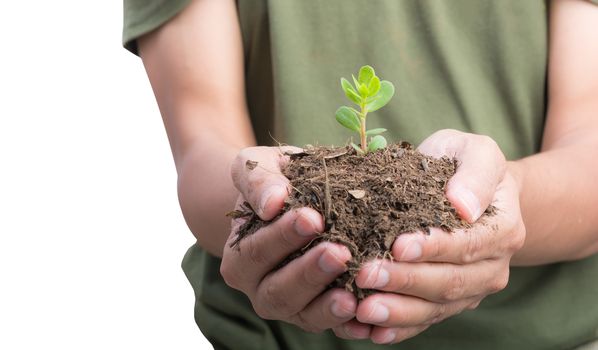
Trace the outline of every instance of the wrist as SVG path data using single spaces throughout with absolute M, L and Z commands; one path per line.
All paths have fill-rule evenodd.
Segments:
M 525 170 L 523 160 L 518 160 L 516 161 L 507 161 L 507 173 L 512 176 L 514 180 L 517 187 L 518 193 L 522 192 L 525 175 Z
M 179 159 L 177 189 L 180 207 L 186 222 L 190 230 L 197 239 L 200 246 L 215 256 L 221 256 L 223 247 L 230 232 L 230 220 L 224 214 L 234 209 L 234 205 L 237 198 L 238 192 L 233 185 L 230 174 L 230 165 L 239 150 L 235 147 L 215 142 L 204 142 L 195 142 Z

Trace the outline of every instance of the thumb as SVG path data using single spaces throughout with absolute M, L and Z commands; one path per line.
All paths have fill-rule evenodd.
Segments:
M 278 214 L 284 205 L 284 201 L 288 196 L 289 180 L 281 173 L 281 169 L 288 162 L 289 158 L 285 153 L 294 153 L 302 150 L 296 147 L 287 146 L 283 147 L 251 147 L 241 150 L 231 165 L 231 175 L 234 184 L 251 207 L 262 220 L 271 220 Z
M 422 153 L 436 157 L 447 156 L 457 158 L 457 171 L 447 184 L 446 194 L 448 199 L 462 218 L 470 223 L 475 222 L 482 214 L 492 201 L 498 185 L 504 178 L 506 170 L 506 163 L 504 155 L 494 140 L 487 136 L 465 133 L 454 130 L 443 130 L 434 134 L 424 141 L 418 148 Z

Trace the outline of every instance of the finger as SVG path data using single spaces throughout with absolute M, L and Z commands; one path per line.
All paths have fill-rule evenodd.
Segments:
M 427 329 L 430 325 L 425 325 L 423 326 L 419 326 L 403 328 L 395 328 L 377 327 L 373 327 L 370 337 L 373 342 L 377 344 L 391 344 L 398 343 L 414 336 L 422 332 Z
M 347 270 L 346 262 L 352 257 L 347 247 L 335 243 L 324 242 L 310 249 L 302 256 L 292 261 L 282 268 L 267 275 L 259 285 L 256 293 L 254 309 L 262 318 L 271 319 L 284 319 L 301 311 L 332 282 L 341 273 Z
M 435 133 L 421 143 L 417 150 L 423 153 L 435 157 L 447 156 L 456 158 L 458 162 L 458 168 L 453 177 L 448 181 L 446 193 L 447 197 L 462 218 L 471 223 L 476 221 L 490 204 L 497 186 L 503 180 L 506 170 L 506 163 L 504 155 L 494 140 L 487 136 L 465 133 L 454 130 L 442 130 Z
M 437 228 L 431 228 L 429 235 L 419 232 L 402 234 L 397 237 L 391 249 L 393 257 L 396 261 L 411 262 L 444 262 L 458 264 L 468 264 L 497 257 L 502 256 L 503 252 L 499 245 L 502 234 L 491 227 L 481 226 L 483 227 L 476 227 L 466 230 L 456 230 L 452 232 L 446 232 Z
M 344 323 L 354 318 L 357 305 L 357 300 L 353 294 L 340 288 L 334 288 L 326 292 L 312 301 L 308 306 L 293 317 L 291 321 L 307 331 L 315 332 L 319 332 L 340 326 Z
M 445 262 L 459 264 L 466 264 L 487 259 L 499 258 L 508 253 L 512 253 L 521 248 L 525 239 L 525 228 L 520 216 L 519 204 L 517 190 L 512 177 L 507 176 L 497 189 L 494 205 L 498 208 L 494 216 L 484 217 L 482 221 L 467 229 L 456 230 L 450 233 L 436 228 L 431 228 L 429 236 L 420 232 L 399 235 L 393 244 L 392 249 L 393 258 L 398 261 L 405 261 L 414 262 L 418 261 L 439 262 Z
M 467 299 L 478 296 L 483 296 L 497 292 L 505 288 L 508 282 L 509 272 L 508 263 L 494 260 L 484 260 L 473 264 L 461 265 L 442 263 L 401 263 L 379 260 L 365 264 L 356 277 L 356 283 L 359 288 L 372 289 L 414 296 L 433 302 L 444 303 Z
M 220 272 L 227 284 L 232 287 L 250 293 L 256 289 L 260 280 L 282 262 L 287 256 L 308 244 L 318 232 L 322 232 L 324 228 L 323 220 L 320 214 L 311 208 L 301 208 L 287 212 L 279 219 L 244 237 L 238 243 L 237 249 L 231 248 L 231 244 L 238 238 L 235 233 L 231 234 L 224 249 Z
M 359 303 L 356 314 L 356 319 L 361 322 L 384 327 L 410 327 L 434 324 L 460 312 L 479 299 L 479 298 L 466 299 L 446 304 L 430 302 L 416 297 L 391 293 L 382 293 L 382 292 L 370 296 Z
M 278 148 L 270 147 L 252 147 L 243 149 L 237 156 L 233 162 L 231 168 L 231 175 L 236 188 L 240 191 L 251 207 L 262 220 L 270 220 L 275 217 L 283 206 L 285 200 L 288 195 L 288 186 L 289 182 L 287 178 L 281 174 L 281 169 L 288 162 L 289 158 L 284 152 L 297 152 L 302 150 L 296 147 L 287 146 Z
M 333 331 L 337 337 L 350 340 L 361 339 L 367 339 L 370 337 L 372 326 L 368 324 L 365 324 L 353 319 L 339 326 L 333 328 Z

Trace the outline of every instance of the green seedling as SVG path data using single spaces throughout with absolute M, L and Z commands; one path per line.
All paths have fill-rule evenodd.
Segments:
M 387 130 L 383 128 L 378 128 L 366 130 L 366 118 L 369 112 L 375 111 L 386 105 L 390 100 L 394 94 L 395 88 L 391 82 L 383 80 L 376 76 L 374 70 L 371 66 L 367 65 L 360 68 L 357 80 L 353 75 L 354 86 L 346 78 L 341 78 L 341 85 L 346 96 L 360 108 L 360 110 L 351 107 L 343 106 L 336 111 L 336 120 L 342 125 L 350 130 L 357 132 L 360 136 L 360 146 L 351 143 L 352 147 L 360 154 L 365 154 L 386 147 L 387 143 L 386 139 L 381 134 Z M 366 138 L 371 135 L 369 143 Z

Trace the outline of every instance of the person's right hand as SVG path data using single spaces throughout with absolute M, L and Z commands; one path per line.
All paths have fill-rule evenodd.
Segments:
M 331 289 L 322 293 L 335 278 L 346 270 L 346 263 L 351 257 L 349 250 L 341 245 L 324 242 L 310 249 L 302 256 L 277 269 L 278 265 L 289 255 L 305 246 L 324 229 L 323 219 L 319 213 L 309 208 L 301 208 L 287 212 L 275 221 L 242 239 L 237 247 L 231 247 L 243 219 L 233 220 L 231 233 L 224 248 L 220 271 L 226 283 L 231 287 L 239 290 L 248 296 L 257 315 L 265 319 L 281 320 L 294 324 L 307 331 L 317 332 L 338 326 L 355 317 L 357 302 L 353 294 L 342 289 Z M 271 220 L 279 213 L 288 194 L 288 181 L 279 170 L 289 159 L 283 152 L 296 152 L 301 150 L 293 147 L 250 147 L 242 150 L 232 163 L 231 174 L 236 187 L 241 193 L 237 201 L 237 209 L 242 203 L 248 202 L 262 220 Z M 247 161 L 257 162 L 255 169 L 247 165 Z

